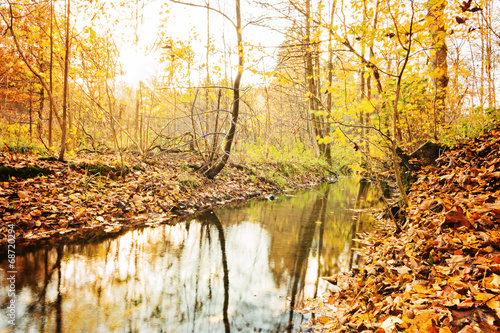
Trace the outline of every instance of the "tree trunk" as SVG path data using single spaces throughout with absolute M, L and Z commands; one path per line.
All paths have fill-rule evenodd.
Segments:
M 305 54 L 305 76 L 308 92 L 308 105 L 309 109 L 308 112 L 311 116 L 314 139 L 318 145 L 319 152 L 320 156 L 324 156 L 325 149 L 324 148 L 324 144 L 319 143 L 318 139 L 322 137 L 320 117 L 314 113 L 318 111 L 317 92 L 314 69 L 313 58 L 314 57 L 313 46 L 311 42 L 311 35 L 312 31 L 311 26 L 311 0 L 306 0 L 305 25 L 305 31 L 304 46 L 306 47 Z
M 32 103 L 33 99 L 33 84 L 31 81 L 29 91 L 29 134 L 30 142 L 32 139 L 32 127 L 33 123 L 32 119 L 33 107 Z
M 448 81 L 449 81 L 448 74 L 447 58 L 446 31 L 444 21 L 444 13 L 446 5 L 446 1 L 442 0 L 429 0 L 428 5 L 429 9 L 428 14 L 428 18 L 430 21 L 430 27 L 432 39 L 432 56 L 431 60 L 433 72 L 433 80 L 435 88 L 434 111 L 435 115 L 434 118 L 435 122 L 434 127 L 434 138 L 438 140 L 438 131 L 437 129 L 440 123 L 444 122 L 446 111 L 446 101 Z
M 331 8 L 330 17 L 330 24 L 328 40 L 328 62 L 327 66 L 328 72 L 327 78 L 328 82 L 328 86 L 330 89 L 333 85 L 333 23 L 336 6 L 336 1 L 334 1 Z M 331 91 L 329 91 L 327 95 L 327 111 L 330 116 L 332 113 L 333 103 Z M 329 162 L 332 162 L 331 149 L 331 142 L 327 146 L 326 154 Z M 326 124 L 328 131 L 330 133 L 330 124 Z
M 486 29 L 486 57 L 485 62 L 486 68 L 486 72 L 488 83 L 488 107 L 491 108 L 496 109 L 495 79 L 494 77 L 495 69 L 495 53 L 493 52 L 492 41 L 493 38 L 492 33 L 492 29 Z M 493 9 L 494 6 L 492 0 L 488 0 L 490 1 L 485 1 L 483 8 L 484 18 L 487 27 L 492 27 L 492 23 Z
M 40 97 L 40 101 L 37 119 L 37 130 L 40 140 L 42 140 L 43 124 L 42 122 L 43 118 L 43 113 L 45 102 L 45 92 L 43 87 L 41 87 L 39 93 Z
M 244 59 L 243 52 L 242 30 L 241 23 L 241 11 L 240 0 L 236 0 L 236 19 L 237 17 L 236 27 L 238 46 L 238 59 L 239 61 L 237 74 L 233 86 L 233 99 L 231 117 L 231 122 L 229 130 L 226 136 L 223 154 L 216 164 L 210 167 L 205 173 L 207 178 L 212 179 L 224 168 L 229 158 L 236 130 L 239 113 L 240 97 L 240 83 L 243 72 Z
M 51 0 L 50 7 L 50 53 L 49 76 L 49 87 L 50 91 L 48 92 L 51 96 L 53 85 L 53 0 Z M 51 97 L 49 100 L 49 117 L 48 132 L 48 136 L 49 148 L 52 147 L 53 117 L 53 100 Z
M 62 121 L 61 144 L 60 151 L 58 160 L 63 162 L 66 148 L 67 123 L 68 101 L 68 81 L 70 47 L 69 44 L 69 31 L 70 9 L 70 4 L 71 0 L 67 0 L 67 10 L 65 35 L 65 51 L 64 74 L 63 97 L 63 108 Z
M 412 6 L 412 14 L 410 24 L 410 28 L 408 36 L 408 42 L 407 46 L 402 44 L 401 46 L 405 48 L 406 54 L 400 71 L 398 68 L 398 72 L 395 95 L 393 102 L 392 132 L 391 152 L 394 170 L 399 191 L 403 200 L 403 203 L 406 208 L 409 204 L 409 200 L 404 188 L 401 176 L 401 172 L 399 166 L 398 156 L 396 150 L 400 139 L 397 134 L 400 130 L 398 119 L 398 104 L 401 90 L 402 78 L 410 57 L 412 44 L 413 32 L 414 13 L 413 2 L 411 2 Z

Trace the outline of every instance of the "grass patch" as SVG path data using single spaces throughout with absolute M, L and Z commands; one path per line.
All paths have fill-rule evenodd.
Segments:
M 451 148 L 455 147 L 460 142 L 468 139 L 475 138 L 489 131 L 497 126 L 500 122 L 500 109 L 476 107 L 470 114 L 458 119 L 451 125 L 446 128 L 443 136 L 441 142 Z
M 197 173 L 183 172 L 182 172 L 177 176 L 177 180 L 183 185 L 191 188 L 195 188 L 202 185 L 202 182 Z

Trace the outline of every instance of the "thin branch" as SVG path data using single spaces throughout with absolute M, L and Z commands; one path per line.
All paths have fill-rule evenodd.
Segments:
M 236 25 L 231 18 L 221 11 L 207 5 L 200 5 L 186 2 L 175 0 L 170 0 L 171 2 L 184 5 L 201 8 L 207 9 L 215 12 L 221 15 L 225 18 L 236 28 Z
M 50 100 L 51 100 L 52 110 L 60 126 L 62 127 L 62 122 L 60 117 L 55 108 L 55 103 L 51 92 L 47 84 L 43 78 L 43 76 L 34 69 L 22 51 L 21 47 L 15 34 L 13 24 L 14 24 L 13 17 L 12 3 L 9 3 L 10 17 L 10 24 L 1 12 L 0 13 L 3 19 L 11 33 L 17 50 L 21 58 L 28 68 L 39 80 L 44 88 L 47 92 Z

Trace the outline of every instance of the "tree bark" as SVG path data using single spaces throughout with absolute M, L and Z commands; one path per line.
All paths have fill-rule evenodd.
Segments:
M 53 12 L 54 14 L 53 7 L 53 0 L 51 0 L 50 7 L 50 53 L 49 76 L 49 97 L 52 93 L 53 85 Z M 49 148 L 52 147 L 53 117 L 53 110 L 54 108 L 53 103 L 53 99 L 49 98 L 49 117 L 48 132 L 48 136 Z
M 224 168 L 230 156 L 232 144 L 233 143 L 236 130 L 239 113 L 240 97 L 240 84 L 243 71 L 244 62 L 243 45 L 242 35 L 241 16 L 241 11 L 240 0 L 236 0 L 236 27 L 238 46 L 238 70 L 233 86 L 233 99 L 231 117 L 231 122 L 229 130 L 226 136 L 223 154 L 216 164 L 210 167 L 205 173 L 207 178 L 212 179 Z
M 311 0 L 306 0 L 305 5 L 306 5 L 305 14 L 305 33 L 304 44 L 306 48 L 305 53 L 305 78 L 307 83 L 309 112 L 311 115 L 313 131 L 315 137 L 314 139 L 318 145 L 320 156 L 327 158 L 326 154 L 330 152 L 326 148 L 324 143 L 320 143 L 318 140 L 326 136 L 323 129 L 323 123 L 325 123 L 323 117 L 316 114 L 319 109 L 318 97 L 317 90 L 318 90 L 317 83 L 315 79 L 314 64 L 314 56 L 313 46 L 315 50 L 318 47 L 313 45 L 311 37 L 312 32 L 311 21 Z
M 430 22 L 430 27 L 432 39 L 432 56 L 431 60 L 433 72 L 433 80 L 435 88 L 434 109 L 435 116 L 434 117 L 434 138 L 438 140 L 438 131 L 439 123 L 444 122 L 446 111 L 446 105 L 447 89 L 449 80 L 448 76 L 447 53 L 448 51 L 445 38 L 446 38 L 446 31 L 445 24 L 443 19 L 446 6 L 446 0 L 429 0 L 428 5 L 429 9 L 428 14 L 428 18 Z
M 393 102 L 392 133 L 392 137 L 391 150 L 394 170 L 399 191 L 403 200 L 403 204 L 407 207 L 409 204 L 409 200 L 404 188 L 401 176 L 401 172 L 399 166 L 398 156 L 396 150 L 400 139 L 397 134 L 400 130 L 398 118 L 399 113 L 398 108 L 398 104 L 401 91 L 402 78 L 410 57 L 412 44 L 413 32 L 414 12 L 413 1 L 411 1 L 412 9 L 412 14 L 410 24 L 410 28 L 408 36 L 408 42 L 407 46 L 402 44 L 401 46 L 405 48 L 406 53 L 404 61 L 401 68 L 398 73 L 395 94 Z
M 69 32 L 70 8 L 70 4 L 71 0 L 67 0 L 67 10 L 65 35 L 65 51 L 64 74 L 63 97 L 62 131 L 61 134 L 61 145 L 58 160 L 63 162 L 66 148 L 67 124 L 68 101 L 68 97 L 69 61 L 70 52 L 69 39 L 70 39 Z

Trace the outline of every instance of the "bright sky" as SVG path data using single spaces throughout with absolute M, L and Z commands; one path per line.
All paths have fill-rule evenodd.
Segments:
M 120 59 L 126 72 L 121 78 L 129 84 L 135 85 L 162 70 L 157 61 L 160 53 L 151 51 L 152 46 L 158 41 L 158 32 L 162 31 L 173 40 L 182 40 L 186 42 L 196 36 L 198 40 L 191 42 L 196 55 L 196 61 L 200 64 L 205 62 L 207 30 L 207 11 L 203 8 L 198 8 L 177 4 L 162 0 L 138 0 L 139 6 L 137 31 L 139 38 L 136 48 L 135 43 L 136 8 L 135 4 L 127 8 L 117 6 L 117 9 L 109 11 L 108 22 L 116 22 L 116 30 L 115 41 L 120 49 Z M 231 24 L 218 13 L 211 11 L 210 16 L 210 37 L 215 40 L 215 48 L 223 49 L 222 35 L 229 46 L 234 47 L 236 42 L 235 31 Z M 243 32 L 245 41 L 256 45 L 260 44 L 275 46 L 281 44 L 281 34 L 253 26 L 247 26 Z M 231 18 L 235 16 L 232 1 L 218 0 L 212 0 L 211 5 L 218 7 Z M 242 13 L 247 14 L 246 21 L 251 16 L 256 16 L 259 10 L 242 1 Z M 218 53 L 209 60 L 212 65 L 222 61 L 223 54 Z M 205 1 L 192 0 L 193 3 L 205 4 Z M 234 57 L 230 61 L 233 65 L 238 62 Z M 245 74 L 247 80 L 252 80 L 249 73 Z M 119 0 L 111 0 L 118 4 Z M 265 51 L 272 52 L 272 48 Z

